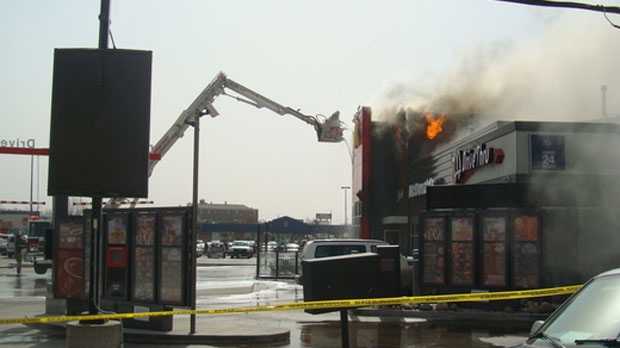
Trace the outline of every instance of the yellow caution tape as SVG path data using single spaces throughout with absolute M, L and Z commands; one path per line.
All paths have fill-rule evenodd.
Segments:
M 0 319 L 0 324 L 24 324 L 78 321 L 89 321 L 119 319 L 131 319 L 147 317 L 179 315 L 208 315 L 274 311 L 320 309 L 331 309 L 374 306 L 382 306 L 406 304 L 427 304 L 447 302 L 462 302 L 506 300 L 554 296 L 571 294 L 579 289 L 581 285 L 568 286 L 530 290 L 493 292 L 438 295 L 359 299 L 311 301 L 236 308 L 196 310 L 182 310 L 151 312 L 128 313 L 42 317 Z

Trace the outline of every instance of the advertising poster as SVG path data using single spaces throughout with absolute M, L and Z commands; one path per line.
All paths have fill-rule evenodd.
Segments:
M 155 298 L 155 273 L 156 269 L 155 264 L 155 255 L 154 248 L 136 247 L 134 258 L 134 265 L 135 269 L 134 273 L 133 292 L 132 296 L 134 301 L 154 302 Z
M 473 225 L 474 217 L 455 217 L 451 219 L 451 246 L 450 250 L 451 260 L 451 283 L 458 285 L 471 285 L 474 281 L 474 268 Z
M 536 216 L 517 216 L 514 219 L 513 261 L 512 259 L 513 269 L 513 280 L 514 286 L 524 288 L 535 288 L 539 286 L 540 272 L 540 253 L 538 237 L 538 225 L 539 218 Z
M 150 302 L 155 302 L 155 287 L 156 267 L 155 258 L 156 214 L 142 214 L 137 216 L 135 225 L 137 229 L 134 235 L 134 243 L 135 247 L 134 251 L 133 274 L 133 290 L 132 297 L 133 301 Z
M 127 243 L 128 227 L 128 214 L 111 214 L 108 216 L 107 237 L 108 235 L 107 242 L 110 245 L 123 245 Z
M 185 295 L 184 279 L 183 275 L 185 271 L 184 264 L 184 256 L 183 247 L 184 235 L 183 231 L 184 227 L 184 216 L 180 214 L 162 214 L 159 232 L 160 243 L 161 247 L 159 265 L 160 272 L 159 289 L 160 302 L 164 304 L 182 304 L 185 300 Z
M 486 286 L 497 286 L 502 287 L 506 286 L 507 281 L 506 274 L 506 217 L 500 216 L 487 216 L 482 219 L 483 241 L 483 284 Z
M 82 250 L 58 250 L 57 255 L 55 271 L 56 282 L 55 283 L 55 297 L 60 298 L 81 297 L 83 293 L 83 254 Z
M 169 304 L 173 304 L 182 303 L 183 299 L 183 280 L 182 271 L 183 267 L 182 260 L 182 252 L 181 248 L 177 248 L 163 247 L 161 255 L 161 269 L 160 292 L 160 299 L 162 303 Z
M 84 269 L 84 223 L 77 221 L 62 221 L 57 224 L 57 240 L 58 246 L 54 263 L 55 270 L 54 275 L 55 279 L 54 284 L 54 297 L 59 298 L 81 297 L 85 294 Z
M 59 224 L 58 237 L 59 238 L 58 245 L 58 249 L 77 249 L 82 250 L 84 243 L 83 239 L 84 231 L 84 227 L 82 223 L 74 222 L 64 222 Z
M 160 235 L 161 237 L 161 246 L 177 246 L 182 244 L 183 215 L 174 214 L 176 215 L 167 215 L 163 216 L 163 224 Z
M 445 230 L 443 217 L 432 217 L 424 218 L 423 245 L 423 282 L 428 283 L 444 283 L 445 263 L 444 255 L 445 253 L 444 238 Z
M 143 214 L 136 217 L 137 223 L 136 222 L 137 230 L 135 236 L 135 246 L 154 246 L 155 238 L 155 228 L 156 214 Z

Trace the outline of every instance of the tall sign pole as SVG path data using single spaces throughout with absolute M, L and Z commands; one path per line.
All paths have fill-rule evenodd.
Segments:
M 343 186 L 340 188 L 344 190 L 344 224 L 345 226 L 348 224 L 347 217 L 348 216 L 347 209 L 347 190 L 351 188 L 350 186 Z
M 196 248 L 198 228 L 198 194 L 199 172 L 199 150 L 200 128 L 200 113 L 196 112 L 192 126 L 194 127 L 194 143 L 193 166 L 193 181 L 192 204 L 191 238 L 190 259 L 190 293 L 191 309 L 192 311 L 196 309 L 196 286 L 197 270 L 196 272 L 197 262 Z M 196 315 L 193 313 L 190 317 L 190 334 L 196 334 Z
M 101 228 L 103 226 L 102 219 L 102 210 L 103 208 L 101 196 L 92 196 L 91 229 L 90 260 L 89 294 L 90 298 L 89 305 L 89 314 L 93 315 L 98 314 L 99 310 L 100 269 L 99 268 L 101 256 L 101 241 L 102 237 Z M 98 48 L 103 50 L 108 48 L 109 19 L 110 5 L 110 0 L 101 0 L 100 14 L 99 17 L 100 24 L 99 31 L 99 43 Z

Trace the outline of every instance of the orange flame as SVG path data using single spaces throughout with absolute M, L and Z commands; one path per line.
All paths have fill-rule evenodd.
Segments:
M 442 114 L 439 118 L 435 119 L 434 115 L 431 113 L 426 113 L 425 116 L 427 123 L 426 135 L 429 140 L 434 139 L 437 135 L 443 131 L 442 125 L 446 120 L 445 114 Z

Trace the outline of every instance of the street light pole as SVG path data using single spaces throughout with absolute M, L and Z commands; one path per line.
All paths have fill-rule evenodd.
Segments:
M 344 190 L 344 224 L 346 227 L 347 223 L 347 215 L 348 217 L 347 210 L 347 190 L 351 188 L 350 186 L 343 186 L 340 188 Z

